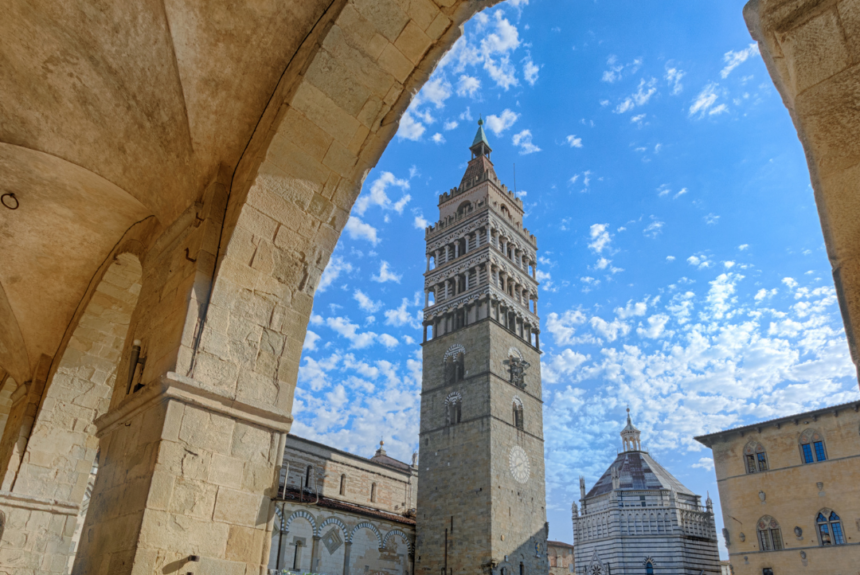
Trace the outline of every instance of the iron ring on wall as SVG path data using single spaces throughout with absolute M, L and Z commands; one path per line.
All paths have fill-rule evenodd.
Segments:
M 15 210 L 19 208 L 20 202 L 16 197 L 14 193 L 7 193 L 0 196 L 0 202 L 5 207 L 11 210 Z M 14 201 L 14 206 L 13 208 L 12 201 Z M 11 201 L 6 199 L 10 197 Z

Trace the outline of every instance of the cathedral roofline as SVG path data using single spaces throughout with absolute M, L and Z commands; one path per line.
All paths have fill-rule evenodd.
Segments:
M 390 471 L 401 474 L 416 474 L 418 470 L 403 462 L 384 455 L 385 459 L 389 460 L 398 464 L 397 466 L 385 463 L 381 461 L 368 458 L 335 448 L 328 445 L 301 437 L 290 433 L 288 436 L 288 441 L 290 440 L 308 444 L 325 449 L 342 456 L 359 461 L 365 464 L 369 464 L 382 467 Z M 288 445 L 292 448 L 296 448 L 296 445 Z
M 837 416 L 840 411 L 845 411 L 850 409 L 856 412 L 860 411 L 860 402 L 855 401 L 800 413 L 738 427 L 728 429 L 705 435 L 694 437 L 695 440 L 709 448 L 718 442 L 729 439 L 733 435 L 738 434 L 743 437 L 747 433 L 755 432 L 760 433 L 764 427 L 780 426 L 787 423 L 793 423 L 799 426 L 799 420 L 807 418 L 814 418 L 825 415 L 832 415 Z

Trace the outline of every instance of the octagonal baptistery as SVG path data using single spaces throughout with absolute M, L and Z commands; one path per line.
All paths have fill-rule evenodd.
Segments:
M 580 478 L 581 499 L 579 508 L 573 503 L 573 525 L 575 545 L 575 572 L 580 575 L 630 575 L 634 574 L 697 575 L 719 575 L 720 569 L 712 500 L 708 496 L 705 507 L 701 506 L 701 497 L 689 490 L 641 448 L 640 432 L 632 423 L 628 408 L 627 424 L 622 431 L 623 450 L 587 494 L 584 478 Z

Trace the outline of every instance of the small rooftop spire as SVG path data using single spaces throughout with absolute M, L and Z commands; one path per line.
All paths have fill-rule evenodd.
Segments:
M 376 455 L 386 455 L 386 452 L 383 447 L 384 445 L 384 441 L 380 439 L 379 447 L 376 452 Z
M 623 441 L 624 451 L 641 451 L 640 432 L 632 423 L 629 405 L 627 408 L 627 424 L 620 433 Z
M 484 122 L 482 118 L 479 118 L 478 123 L 478 129 L 470 149 L 472 152 L 474 157 L 485 155 L 489 157 L 490 152 L 492 151 L 483 127 Z

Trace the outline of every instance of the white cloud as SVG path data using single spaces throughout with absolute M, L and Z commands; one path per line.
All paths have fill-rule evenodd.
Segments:
M 357 289 L 354 292 L 353 297 L 358 303 L 360 308 L 364 311 L 370 313 L 375 313 L 381 309 L 383 304 L 382 302 L 375 302 L 361 290 Z
M 624 308 L 619 307 L 615 308 L 614 312 L 618 318 L 625 319 L 632 317 L 639 317 L 644 316 L 647 311 L 648 305 L 648 296 L 641 302 L 634 302 L 633 300 L 629 300 Z
M 593 224 L 590 228 L 590 240 L 588 247 L 598 254 L 608 247 L 611 241 L 611 237 L 608 231 L 608 224 Z
M 413 325 L 413 327 L 420 327 L 420 323 L 416 326 L 413 318 L 408 311 L 409 303 L 408 298 L 403 298 L 399 308 L 386 310 L 384 314 L 386 318 L 385 324 L 400 327 L 409 324 Z
M 673 196 L 673 199 L 676 199 L 681 196 L 689 192 L 687 188 L 682 188 L 678 193 Z
M 737 67 L 751 57 L 753 57 L 759 54 L 759 48 L 757 43 L 750 43 L 746 49 L 735 51 L 729 51 L 725 53 L 723 59 L 726 65 L 721 71 L 721 76 L 724 80 Z
M 696 296 L 693 292 L 689 291 L 682 293 L 678 293 L 673 296 L 666 308 L 675 318 L 680 325 L 683 325 L 689 321 L 694 304 L 693 298 Z
M 799 285 L 797 281 L 790 277 L 787 277 L 782 280 L 782 283 L 786 285 L 789 289 L 794 289 Z
M 749 244 L 742 244 L 738 246 L 738 249 L 742 251 L 746 250 L 749 248 Z
M 349 262 L 344 261 L 342 257 L 338 256 L 332 256 L 321 277 L 317 292 L 320 293 L 325 292 L 328 287 L 344 272 L 348 273 L 354 270 L 352 266 Z M 311 318 L 313 324 L 313 315 Z
M 415 216 L 413 225 L 416 229 L 420 229 L 422 230 L 429 226 L 430 222 L 420 214 Z
M 706 298 L 710 313 L 702 316 L 711 319 L 721 319 L 728 315 L 737 301 L 737 297 L 734 297 L 737 283 L 745 277 L 734 273 L 722 273 L 715 280 L 710 282 L 711 287 Z
M 760 302 L 766 299 L 773 297 L 779 291 L 775 288 L 768 290 L 763 288 L 758 291 L 754 297 L 756 302 Z
M 706 269 L 711 267 L 713 263 L 708 257 L 700 253 L 691 256 L 686 260 L 689 264 L 694 266 L 701 270 L 702 269 Z
M 583 147 L 582 140 L 581 138 L 574 135 L 567 135 L 566 140 L 570 147 L 581 148 Z
M 643 230 L 643 234 L 647 237 L 652 238 L 656 238 L 662 231 L 663 225 L 664 227 L 664 222 L 654 220 Z
M 676 259 L 675 256 L 670 255 L 666 257 L 666 260 L 670 262 L 674 261 Z
M 720 218 L 720 216 L 711 213 L 707 215 L 703 218 L 706 224 L 709 225 L 713 225 L 717 223 Z
M 514 145 L 519 147 L 521 156 L 541 151 L 541 149 L 532 142 L 532 135 L 530 130 L 526 129 L 514 135 L 512 141 Z
M 340 335 L 350 341 L 350 347 L 357 349 L 363 349 L 373 344 L 377 338 L 377 334 L 372 332 L 358 333 L 359 326 L 350 322 L 348 318 L 342 317 L 330 317 L 326 319 L 326 325 Z
M 599 317 L 595 316 L 590 319 L 590 325 L 597 335 L 609 342 L 615 341 L 618 337 L 627 335 L 630 331 L 630 326 L 626 323 L 618 319 L 608 322 Z
M 467 96 L 470 97 L 474 97 L 475 93 L 480 89 L 481 85 L 480 80 L 475 77 L 464 74 L 459 77 L 457 91 L 457 95 L 463 97 Z M 456 127 L 456 121 L 453 126 Z
M 668 67 L 667 65 L 665 78 L 669 87 L 671 88 L 671 95 L 679 95 L 683 89 L 683 85 L 681 84 L 681 80 L 685 74 L 685 72 L 675 67 Z
M 428 102 L 434 104 L 436 108 L 440 109 L 444 107 L 444 103 L 452 95 L 452 89 L 450 83 L 442 76 L 436 76 L 425 83 L 418 95 L 419 103 Z
M 380 266 L 380 270 L 378 274 L 373 275 L 371 279 L 376 282 L 382 283 L 392 281 L 396 283 L 400 283 L 402 275 L 392 272 L 389 268 L 388 262 L 382 261 Z
M 646 319 L 647 326 L 640 325 L 637 329 L 637 334 L 641 337 L 652 339 L 657 339 L 673 333 L 671 332 L 667 332 L 665 327 L 669 320 L 669 316 L 664 314 L 656 314 Z
M 446 121 L 444 124 L 443 129 L 447 131 L 449 131 L 457 128 L 459 124 L 456 120 L 452 120 L 450 121 Z
M 641 127 L 643 125 L 643 121 L 646 116 L 646 114 L 638 114 L 640 115 L 632 116 L 631 119 L 631 123 L 635 123 L 639 126 Z
M 712 458 L 708 457 L 703 457 L 698 460 L 698 462 L 691 465 L 692 468 L 699 468 L 709 472 L 714 470 L 714 462 Z
M 645 78 L 641 79 L 636 92 L 617 105 L 614 112 L 620 114 L 631 110 L 635 107 L 645 105 L 656 92 L 656 79 L 652 78 L 646 81 Z
M 527 56 L 524 60 L 523 70 L 523 74 L 525 79 L 529 84 L 533 86 L 537 80 L 540 67 L 534 64 L 530 56 Z
M 719 97 L 717 91 L 718 85 L 714 81 L 705 86 L 696 98 L 689 109 L 689 115 L 693 116 L 698 114 L 700 118 L 713 107 Z
M 601 80 L 608 83 L 613 83 L 621 79 L 622 73 L 624 66 L 618 63 L 618 58 L 614 55 L 610 55 L 607 60 L 608 70 L 604 71 Z
M 552 336 L 557 346 L 572 345 L 578 342 L 574 338 L 576 327 L 585 323 L 587 318 L 584 313 L 578 310 L 569 310 L 560 315 L 554 312 L 550 313 L 547 317 L 546 329 Z
M 541 360 L 542 380 L 550 384 L 559 383 L 562 376 L 566 376 L 574 373 L 578 367 L 590 359 L 590 356 L 575 352 L 569 349 L 564 349 L 560 354 L 552 356 L 550 361 Z
M 400 343 L 397 339 L 392 336 L 388 334 L 381 334 L 379 337 L 379 342 L 384 346 L 389 349 L 396 347 Z
M 500 135 L 514 124 L 520 115 L 508 109 L 505 109 L 500 116 L 493 115 L 489 115 L 486 120 L 486 127 L 496 135 Z
M 433 135 L 431 139 L 434 143 L 438 144 L 442 144 L 446 141 L 444 137 L 441 133 L 437 133 Z
M 397 187 L 404 191 L 409 189 L 409 180 L 398 178 L 392 173 L 384 170 L 372 183 L 369 188 L 364 188 L 361 194 L 355 203 L 354 209 L 357 216 L 363 216 L 369 207 L 373 206 L 377 206 L 385 210 L 393 210 L 401 214 L 405 205 L 411 198 L 408 194 L 404 194 L 397 203 L 393 203 L 387 194 L 390 187 Z
M 425 126 L 414 117 L 411 110 L 407 110 L 401 117 L 397 133 L 397 138 L 400 140 L 407 139 L 405 140 L 419 141 L 426 130 Z
M 348 234 L 351 239 L 363 239 L 368 241 L 375 245 L 377 245 L 379 241 L 376 228 L 364 222 L 359 218 L 355 216 L 350 216 L 344 229 Z
M 312 351 L 317 349 L 316 343 L 320 338 L 320 336 L 311 330 L 306 330 L 306 336 L 303 343 L 303 350 L 308 350 Z

